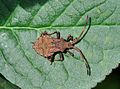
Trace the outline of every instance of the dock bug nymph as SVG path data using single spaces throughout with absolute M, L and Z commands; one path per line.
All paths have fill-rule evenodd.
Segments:
M 67 39 L 62 38 L 61 36 L 60 38 L 60 32 L 56 31 L 52 33 L 47 33 L 46 31 L 42 33 L 38 39 L 34 42 L 33 41 L 33 46 L 32 46 L 35 51 L 42 56 L 48 59 L 51 63 L 52 65 L 52 61 L 53 63 L 55 59 L 56 61 L 55 56 L 57 54 L 61 55 L 60 56 L 60 59 L 57 60 L 62 61 L 64 60 L 64 56 L 63 53 L 68 53 L 72 55 L 73 57 L 74 55 L 73 53 L 68 50 L 73 49 L 80 53 L 81 56 L 83 61 L 84 61 L 85 64 L 87 69 L 87 74 L 90 75 L 91 73 L 90 67 L 88 62 L 82 51 L 77 47 L 74 45 L 76 44 L 82 40 L 85 36 L 90 28 L 91 24 L 91 17 L 88 17 L 87 15 L 86 22 L 83 29 L 82 30 L 82 31 L 78 37 L 77 38 L 73 38 L 73 36 L 69 35 L 68 35 Z M 57 36 L 56 38 L 54 37 L 52 37 L 50 36 L 54 34 L 58 35 Z M 85 33 L 85 31 L 86 27 L 89 22 L 89 25 L 86 31 Z

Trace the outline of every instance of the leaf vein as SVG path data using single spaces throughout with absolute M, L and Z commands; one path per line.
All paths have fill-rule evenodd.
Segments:
M 35 70 L 36 69 L 40 74 L 44 73 L 39 69 L 34 67 L 33 63 L 28 59 L 31 58 L 27 56 L 19 41 L 20 41 L 17 35 L 18 34 L 16 34 L 11 30 L 13 35 L 17 41 L 17 42 L 25 56 L 28 61 L 32 66 Z
M 88 12 L 91 11 L 91 10 L 100 6 L 106 2 L 107 0 L 104 1 L 96 5 L 85 11 L 85 13 L 82 14 L 83 17 L 87 11 Z M 80 19 L 78 19 L 75 23 L 74 25 L 77 25 L 78 24 Z M 84 5 L 83 4 L 83 6 L 84 6 Z
M 117 6 L 116 5 L 112 13 L 110 14 L 104 19 L 103 20 L 100 24 L 104 23 L 105 21 L 113 15 L 116 10 Z
M 49 26 L 51 27 L 53 24 L 57 19 L 58 18 L 62 15 L 65 11 L 75 0 L 73 0 L 65 7 L 67 8 L 63 8 L 65 9 L 57 16 L 56 17 L 51 23 Z
M 13 69 L 15 73 L 19 74 L 20 76 L 25 77 L 25 76 L 16 70 L 13 66 L 13 65 L 8 62 L 6 57 L 3 51 L 0 49 L 0 51 L 2 54 L 3 58 L 4 58 L 7 65 L 10 66 L 9 68 Z

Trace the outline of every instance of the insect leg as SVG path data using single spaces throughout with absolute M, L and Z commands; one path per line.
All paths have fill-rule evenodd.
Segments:
M 50 62 L 51 66 L 53 62 L 56 61 L 63 61 L 64 59 L 63 53 L 60 52 L 59 55 L 60 55 L 60 59 L 55 59 L 56 54 L 53 55 L 48 58 L 48 59 L 51 63 Z
M 66 41 L 69 42 L 70 40 L 73 41 L 73 36 L 72 36 L 69 34 Z
M 60 32 L 55 33 L 57 34 L 57 38 L 60 39 Z
M 73 45 L 73 49 L 74 49 L 79 52 L 81 56 L 83 59 L 83 60 L 85 63 L 87 70 L 87 74 L 90 75 L 91 75 L 91 71 L 90 66 L 87 60 L 84 55 L 80 49 L 74 46 Z
M 73 58 L 74 56 L 74 55 L 71 51 L 67 50 L 66 50 Z
M 41 35 L 41 36 L 44 35 L 48 34 L 45 30 Z
M 60 59 L 55 59 L 55 61 L 63 61 L 64 59 L 63 53 L 60 52 L 59 55 L 60 55 Z
M 60 32 L 56 31 L 52 33 L 47 33 L 47 35 L 51 35 L 56 34 L 58 39 L 60 39 Z M 46 32 L 45 31 L 45 33 L 46 33 Z
M 51 66 L 54 61 L 54 55 L 51 56 L 49 56 L 48 59 L 51 63 L 50 64 Z
M 64 59 L 63 53 L 60 52 L 59 54 L 60 56 L 60 60 L 63 61 Z

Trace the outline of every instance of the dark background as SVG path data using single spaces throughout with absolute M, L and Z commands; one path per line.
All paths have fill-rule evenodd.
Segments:
M 111 74 L 107 76 L 105 80 L 100 83 L 98 83 L 96 87 L 92 89 L 120 89 L 120 64 L 118 68 L 113 70 Z

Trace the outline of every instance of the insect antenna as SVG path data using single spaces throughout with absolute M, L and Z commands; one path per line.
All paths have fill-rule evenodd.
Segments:
M 89 31 L 91 25 L 91 17 L 89 17 L 87 15 L 86 22 L 82 31 L 81 34 L 76 38 L 75 41 L 72 42 L 72 44 L 75 44 L 79 42 L 84 38 L 87 33 Z M 88 23 L 88 20 L 89 20 L 89 25 L 85 33 L 84 32 Z M 84 34 L 83 33 L 84 33 Z M 83 35 L 83 36 L 82 35 Z M 82 36 L 82 37 L 81 36 Z
M 29 42 L 32 44 L 34 44 L 34 42 Z
M 78 39 L 79 39 L 80 42 L 85 36 L 89 30 L 91 25 L 91 17 L 89 17 L 89 25 L 85 33 L 84 33 L 82 37 L 80 35 Z M 86 21 L 86 24 L 85 27 L 86 27 L 86 25 L 87 25 L 88 21 Z M 87 17 L 88 18 L 88 16 Z M 82 33 L 81 33 L 82 34 Z M 81 37 L 81 38 L 80 37 Z
M 82 58 L 84 63 L 85 63 L 87 69 L 87 73 L 90 77 L 91 73 L 91 69 L 89 64 L 87 60 L 84 55 L 80 49 L 74 46 L 73 45 L 73 49 L 74 49 L 78 52 L 79 52 Z

